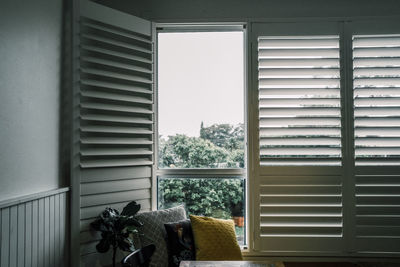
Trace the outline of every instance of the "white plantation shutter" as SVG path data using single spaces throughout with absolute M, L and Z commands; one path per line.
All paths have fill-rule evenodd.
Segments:
M 259 100 L 259 134 L 260 164 L 269 166 L 274 165 L 341 165 L 341 115 L 340 80 L 339 36 L 262 36 L 258 38 Z
M 376 252 L 383 253 L 400 253 L 400 247 L 400 116 L 400 35 L 353 35 L 353 74 L 355 161 L 356 168 L 355 179 L 356 208 L 355 213 L 355 242 L 356 250 L 360 253 Z
M 281 36 L 260 34 L 257 39 L 258 84 L 259 166 L 256 184 L 257 200 L 257 211 L 255 249 L 281 255 L 283 253 L 307 255 L 331 255 L 341 250 L 343 242 L 342 152 L 341 97 L 340 40 L 338 35 L 293 35 Z
M 364 20 L 339 23 L 335 27 L 334 23 L 255 23 L 252 29 L 253 59 L 258 70 L 253 82 L 258 85 L 258 93 L 252 96 L 253 101 L 259 101 L 258 110 L 252 119 L 258 121 L 258 131 L 253 136 L 254 150 L 259 152 L 255 166 L 253 188 L 254 196 L 254 249 L 276 255 L 322 256 L 327 255 L 340 256 L 397 257 L 400 253 L 400 36 L 398 18 L 381 22 Z
M 100 257 L 95 247 L 101 236 L 90 233 L 90 224 L 107 206 L 120 210 L 128 203 L 134 200 L 140 203 L 143 211 L 151 209 L 151 195 L 153 150 L 153 54 L 152 27 L 150 22 L 88 1 L 80 1 L 80 14 L 76 15 L 75 63 L 74 134 L 74 163 L 72 189 L 73 193 L 72 238 L 73 265 L 90 266 L 95 266 Z
M 400 35 L 357 35 L 353 37 L 353 58 L 354 115 L 355 155 L 356 165 L 400 165 Z

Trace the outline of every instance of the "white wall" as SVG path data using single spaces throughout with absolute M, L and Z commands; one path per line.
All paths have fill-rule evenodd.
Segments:
M 51 189 L 58 188 L 61 184 L 59 176 L 59 127 L 61 48 L 62 44 L 62 0 L 0 0 L 0 7 L 0 201 L 19 196 Z
M 284 18 L 307 17 L 339 17 L 362 16 L 381 16 L 400 15 L 400 1 L 396 0 L 138 0 L 134 1 L 120 0 L 97 0 L 102 3 L 144 18 L 156 20 L 166 19 L 179 20 L 185 20 L 208 19 L 216 21 L 219 19 L 231 19 L 235 20 L 257 18 Z

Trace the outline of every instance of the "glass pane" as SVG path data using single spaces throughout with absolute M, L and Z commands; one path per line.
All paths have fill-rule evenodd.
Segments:
M 158 33 L 158 98 L 159 168 L 244 168 L 244 104 L 243 32 L 186 32 L 184 33 Z
M 185 207 L 187 214 L 206 216 L 223 219 L 234 219 L 237 238 L 239 245 L 244 245 L 245 235 L 245 180 L 242 178 L 170 178 L 158 177 L 158 208 L 163 209 L 172 207 L 183 204 Z

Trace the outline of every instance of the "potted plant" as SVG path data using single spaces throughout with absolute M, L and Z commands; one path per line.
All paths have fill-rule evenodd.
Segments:
M 118 248 L 124 251 L 130 252 L 135 250 L 134 244 L 132 238 L 132 234 L 138 233 L 137 228 L 144 225 L 133 216 L 140 210 L 140 204 L 137 204 L 134 200 L 126 205 L 120 214 L 118 210 L 111 208 L 106 208 L 90 226 L 95 230 L 101 232 L 101 236 L 102 238 L 96 246 L 96 250 L 101 253 L 106 253 L 112 246 L 113 252 L 112 257 L 113 267 L 115 267 L 116 262 L 116 253 Z
M 233 219 L 235 223 L 235 225 L 239 227 L 243 227 L 244 225 L 244 216 L 243 203 L 241 202 L 236 203 L 238 204 L 233 205 L 232 209 L 232 213 Z

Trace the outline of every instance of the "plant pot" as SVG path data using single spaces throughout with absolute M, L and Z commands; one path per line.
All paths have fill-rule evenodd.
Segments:
M 235 225 L 239 227 L 243 227 L 244 225 L 244 217 L 242 216 L 234 216 L 233 218 Z

